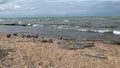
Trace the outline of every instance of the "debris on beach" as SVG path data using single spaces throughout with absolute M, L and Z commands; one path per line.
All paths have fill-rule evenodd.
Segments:
M 40 41 L 43 43 L 53 43 L 53 41 L 54 40 L 50 39 L 47 40 L 44 39 Z
M 102 59 L 106 59 L 107 57 L 103 54 L 79 54 L 83 56 L 96 58 Z
M 63 41 L 65 42 L 62 41 L 60 42 L 58 42 L 58 47 L 62 48 L 63 49 L 71 50 L 82 49 L 89 48 L 90 47 L 94 47 L 95 46 L 94 43 L 81 43 L 75 42 L 71 42 Z
M 120 41 L 114 41 L 114 43 L 112 44 L 119 45 L 120 45 Z
M 110 44 L 119 45 L 120 45 L 120 41 L 102 41 L 102 43 Z
M 6 57 L 8 54 L 9 56 L 9 52 L 15 52 L 11 49 L 0 49 L 0 60 L 1 62 L 2 58 Z

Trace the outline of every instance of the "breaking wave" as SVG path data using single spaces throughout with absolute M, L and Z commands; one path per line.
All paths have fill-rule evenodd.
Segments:
M 118 30 L 114 30 L 102 29 L 88 29 L 84 28 L 83 30 L 83 28 L 79 28 L 77 25 L 76 27 L 66 26 L 65 25 L 63 26 L 64 25 L 58 26 L 53 25 L 53 28 L 60 29 L 66 29 L 71 30 L 75 30 L 83 32 L 89 32 L 100 33 L 104 33 L 113 34 L 120 35 L 120 31 Z
M 89 32 L 100 33 L 104 33 L 113 34 L 120 35 L 120 31 L 119 30 L 115 30 L 103 29 L 93 29 L 81 28 L 79 26 L 71 27 L 73 26 L 63 25 L 60 26 L 52 25 L 52 27 L 58 29 L 62 29 L 75 30 L 83 32 Z
M 120 36 L 120 31 L 116 31 L 116 30 L 112 32 L 115 34 L 119 34 Z
M 5 20 L 1 19 L 0 18 L 0 22 Z
M 82 27 L 78 25 L 73 26 L 66 24 L 36 24 L 26 23 L 28 24 L 20 22 L 15 22 L 17 23 L 9 24 L 3 24 L 1 25 L 15 26 L 26 26 L 39 27 L 51 27 L 57 29 L 61 29 L 74 30 L 84 32 L 89 32 L 100 33 L 104 33 L 113 34 L 120 35 L 120 31 L 118 30 L 111 30 L 107 28 L 105 29 L 93 29 L 90 27 Z M 67 22 L 68 22 L 68 20 L 64 20 Z
M 84 32 L 82 31 L 86 32 L 90 32 L 101 33 L 106 33 L 113 34 L 120 35 L 120 31 L 116 30 L 94 30 L 90 29 L 92 30 L 86 29 L 78 29 L 78 31 Z

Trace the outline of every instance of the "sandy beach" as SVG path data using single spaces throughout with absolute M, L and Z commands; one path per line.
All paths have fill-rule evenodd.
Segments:
M 16 36 L 6 37 L 6 35 L 2 35 L 1 33 L 0 38 L 0 68 L 119 68 L 120 66 L 120 47 L 119 45 L 107 44 L 99 42 L 92 42 L 96 46 L 91 47 L 87 47 L 83 49 L 72 49 L 74 48 L 68 49 L 60 48 L 58 43 L 60 43 L 64 41 L 62 40 L 56 39 L 52 39 L 52 42 L 40 41 L 43 39 L 39 38 L 29 38 Z M 76 41 L 78 42 L 85 43 L 89 41 L 80 42 L 82 41 Z M 44 38 L 47 39 L 51 39 L 49 38 Z

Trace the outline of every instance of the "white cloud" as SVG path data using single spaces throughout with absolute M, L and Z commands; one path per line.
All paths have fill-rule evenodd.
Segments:
M 12 6 L 16 9 L 18 9 L 22 7 L 17 5 L 16 5 Z
M 1 8 L 0 6 L 0 11 L 2 11 L 6 9 L 2 7 Z
M 21 8 L 21 6 L 12 4 L 7 4 L 5 5 L 1 5 L 0 7 L 0 11 L 13 11 L 17 10 Z

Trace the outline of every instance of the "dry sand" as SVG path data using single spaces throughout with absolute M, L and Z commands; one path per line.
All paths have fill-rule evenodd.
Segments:
M 110 44 L 105 44 L 98 42 L 94 42 L 96 46 L 91 48 L 80 49 L 76 50 L 68 50 L 60 48 L 58 46 L 57 41 L 59 40 L 54 40 L 54 42 L 52 43 L 43 43 L 41 42 L 37 39 L 30 38 L 26 38 L 16 37 L 6 38 L 6 36 L 1 35 L 0 38 L 0 68 L 120 68 L 120 46 L 118 46 Z M 99 54 L 103 54 L 108 58 L 102 59 L 93 57 L 82 55 L 80 54 L 94 54 L 92 55 Z

